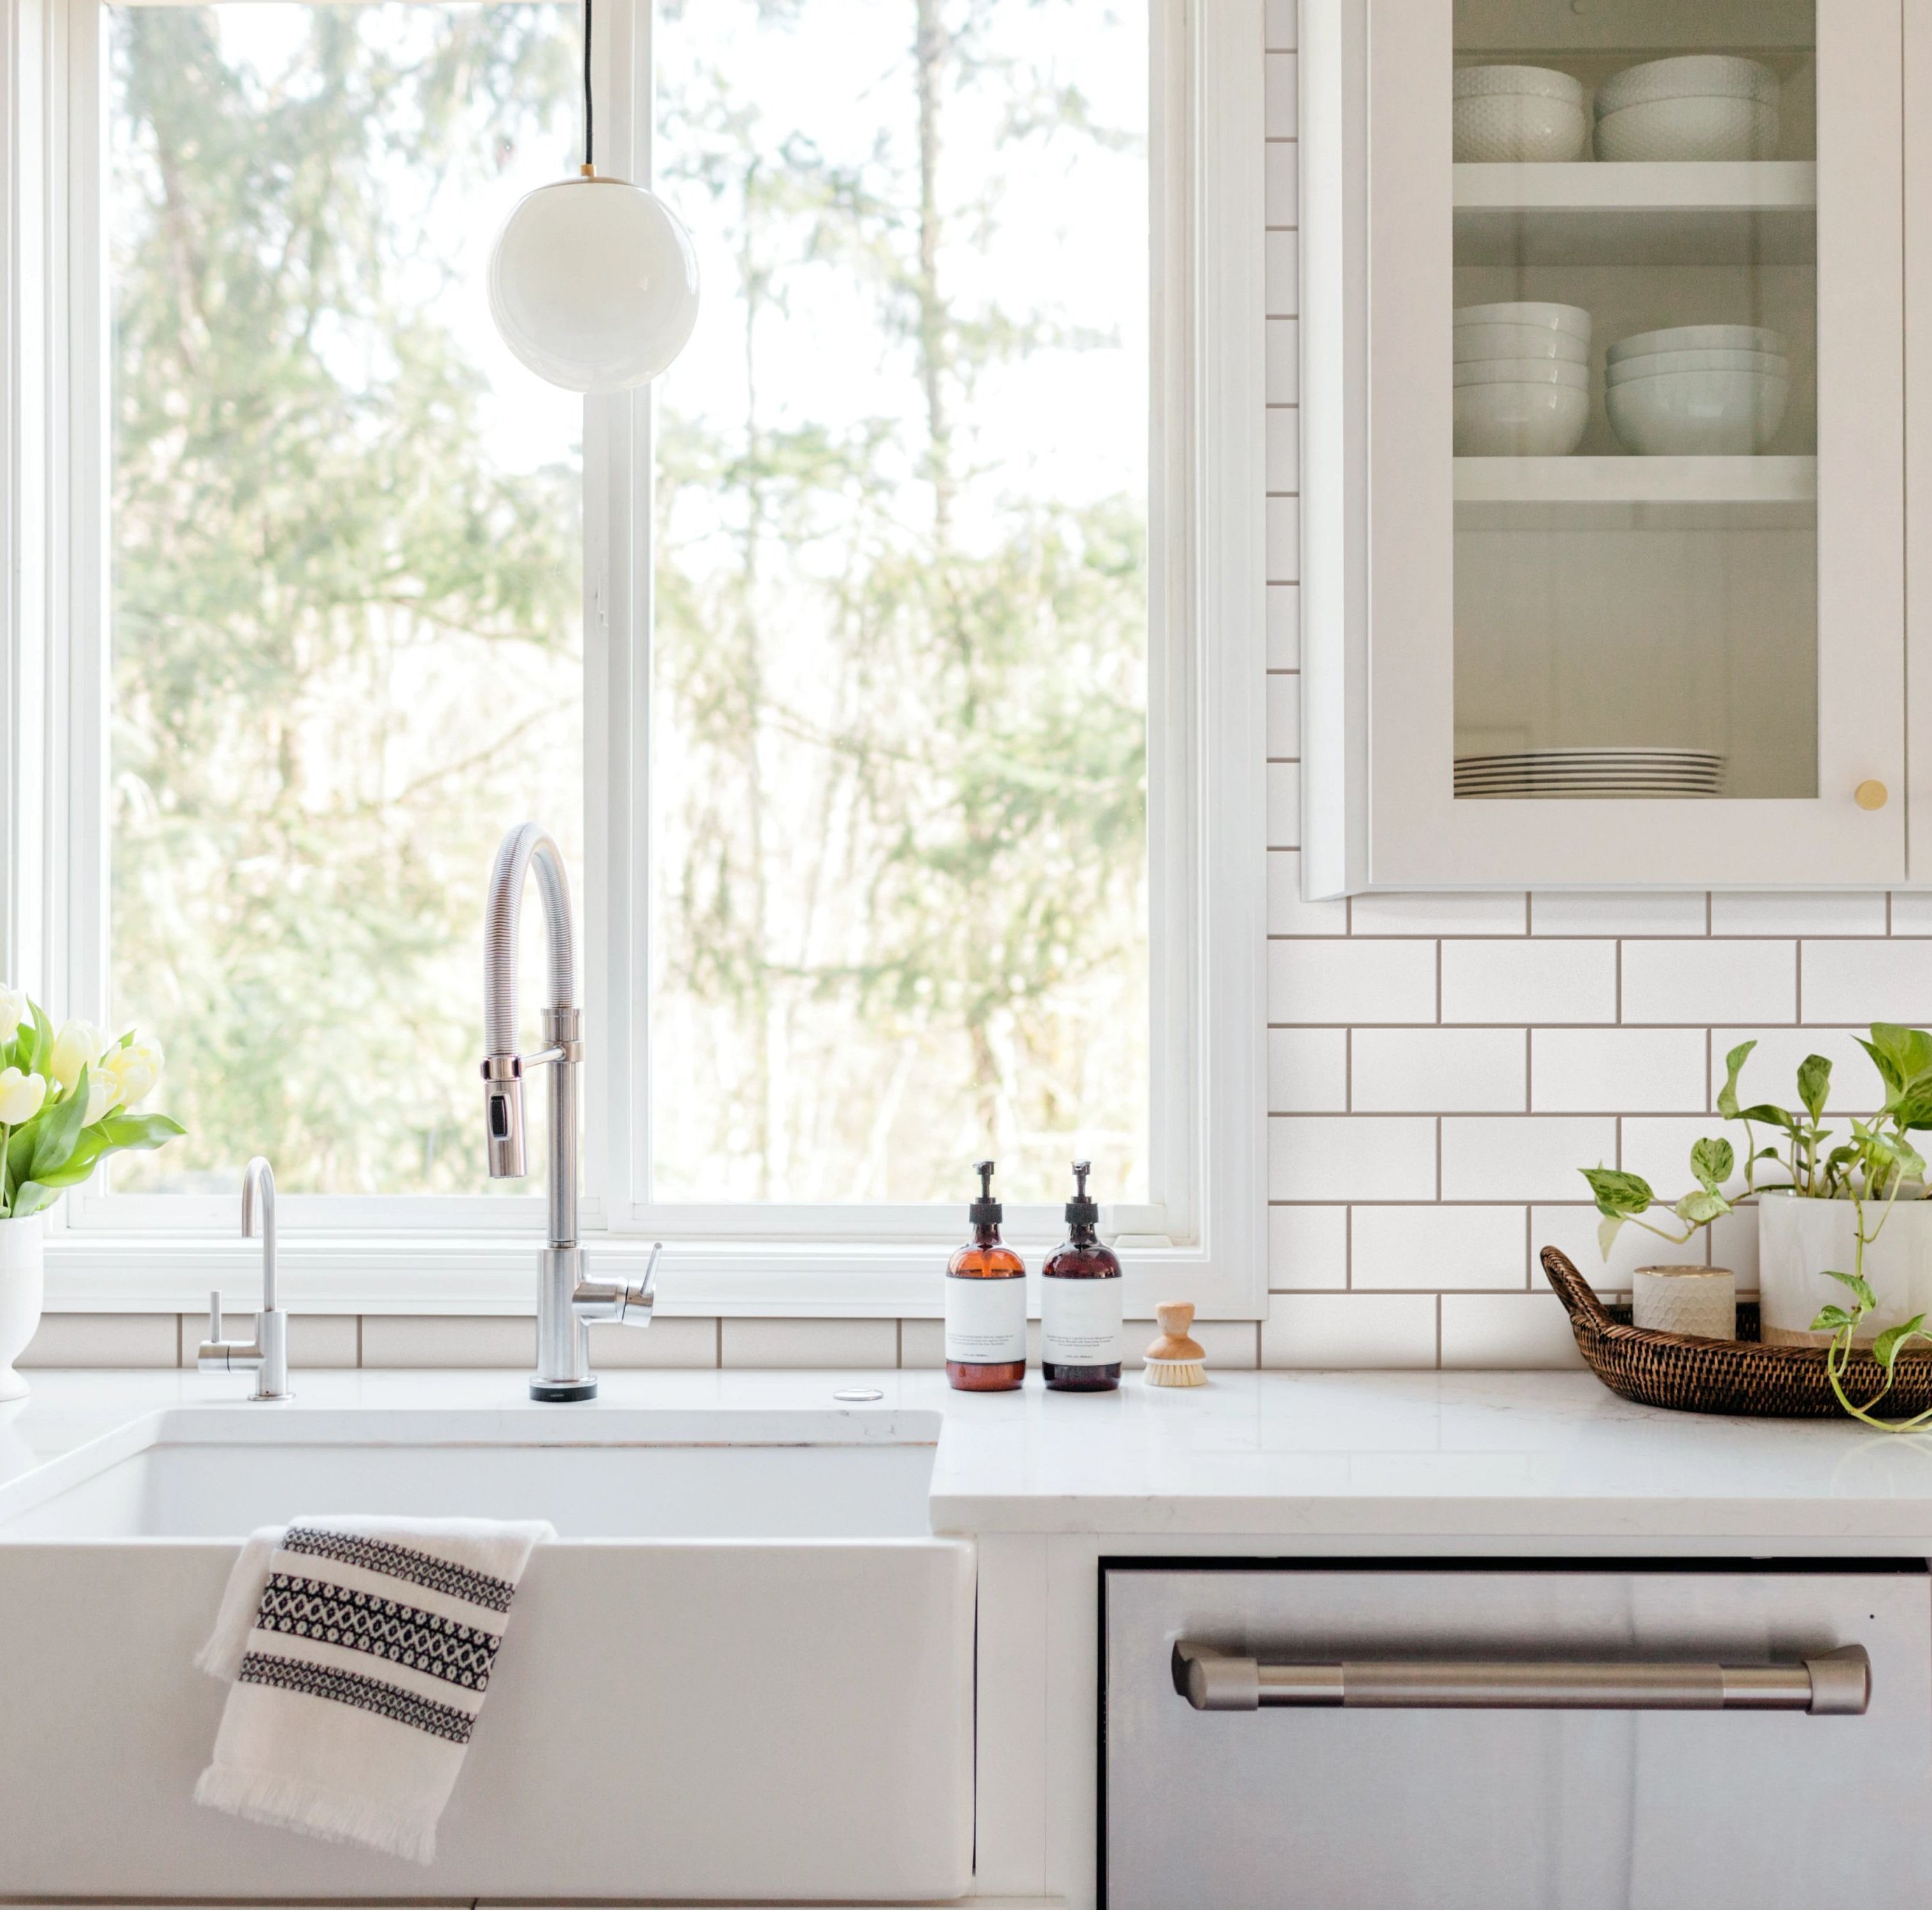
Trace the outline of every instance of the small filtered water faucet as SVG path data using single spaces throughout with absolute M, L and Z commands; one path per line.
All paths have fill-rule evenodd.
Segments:
M 589 1280 L 578 1234 L 579 1135 L 577 1079 L 582 1059 L 581 1015 L 576 1000 L 574 937 L 566 866 L 554 837 L 537 824 L 528 822 L 508 832 L 499 849 L 490 880 L 486 913 L 484 962 L 486 1156 L 490 1178 L 520 1178 L 526 1173 L 523 1076 L 526 1068 L 549 1067 L 548 1237 L 538 1260 L 536 1368 L 529 1385 L 532 1399 L 544 1402 L 584 1401 L 596 1397 L 598 1381 L 589 1369 L 588 1325 L 598 1320 L 647 1327 L 652 1317 L 654 1274 L 662 1243 L 653 1246 L 643 1276 L 635 1282 Z M 527 1056 L 517 1053 L 517 934 L 526 876 L 534 865 L 546 922 L 548 997 L 542 1020 L 543 1048 Z

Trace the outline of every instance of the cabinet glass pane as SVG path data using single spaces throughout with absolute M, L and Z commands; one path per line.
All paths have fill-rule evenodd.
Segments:
M 1455 793 L 1459 799 L 1806 798 L 1818 794 L 1815 4 L 1806 0 L 1456 0 L 1454 79 Z

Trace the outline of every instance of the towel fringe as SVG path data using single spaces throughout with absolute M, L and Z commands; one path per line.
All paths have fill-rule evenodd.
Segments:
M 195 1789 L 194 1801 L 257 1823 L 302 1832 L 333 1842 L 356 1842 L 424 1866 L 434 1860 L 435 1825 L 382 1807 L 364 1798 L 333 1792 L 311 1782 L 230 1766 L 211 1765 L 201 1774 Z

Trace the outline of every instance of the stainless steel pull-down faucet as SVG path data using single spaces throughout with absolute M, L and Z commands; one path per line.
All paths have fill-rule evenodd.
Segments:
M 539 1253 L 536 1368 L 529 1385 L 532 1399 L 544 1402 L 584 1401 L 596 1397 L 598 1381 L 589 1369 L 588 1324 L 598 1320 L 647 1327 L 652 1315 L 654 1273 L 660 1246 L 653 1246 L 643 1277 L 630 1282 L 586 1279 L 584 1250 L 578 1241 L 579 1144 L 578 1076 L 582 1059 L 581 1015 L 576 999 L 574 937 L 567 877 L 561 853 L 551 835 L 533 822 L 512 829 L 500 845 L 490 880 L 486 914 L 484 961 L 485 1057 L 481 1068 L 484 1083 L 488 1170 L 491 1178 L 522 1177 L 526 1171 L 523 1088 L 526 1068 L 549 1067 L 548 1244 Z M 542 1015 L 543 1049 L 528 1056 L 517 1054 L 517 934 L 526 876 L 534 865 L 547 928 L 548 1001 Z
M 280 1401 L 291 1398 L 287 1367 L 287 1315 L 277 1303 L 277 1243 L 274 1179 L 269 1162 L 257 1156 L 250 1159 L 244 1171 L 242 1204 L 242 1231 L 244 1238 L 254 1237 L 259 1210 L 263 1246 L 262 1300 L 253 1342 L 230 1341 L 224 1339 L 221 1298 L 218 1288 L 211 1293 L 208 1337 L 198 1348 L 197 1369 L 202 1372 L 254 1371 L 257 1381 L 250 1399 L 258 1401 Z

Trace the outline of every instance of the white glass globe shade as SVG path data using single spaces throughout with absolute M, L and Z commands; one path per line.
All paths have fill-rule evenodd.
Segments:
M 489 264 L 488 295 L 492 316 L 507 346 L 526 366 L 552 383 L 580 393 L 616 391 L 644 385 L 666 369 L 686 343 L 695 322 L 698 301 L 696 260 L 688 235 L 674 214 L 652 193 L 620 179 L 586 177 L 558 181 L 529 193 L 513 210 L 498 238 Z

